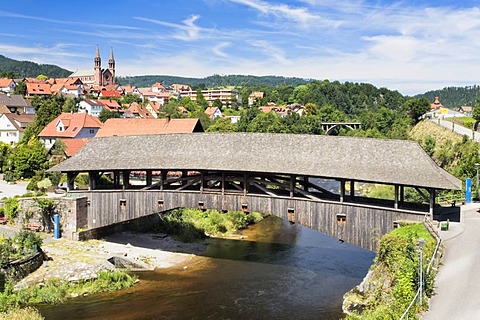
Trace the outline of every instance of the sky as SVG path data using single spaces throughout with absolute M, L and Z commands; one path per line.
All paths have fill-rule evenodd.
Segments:
M 201 78 L 215 74 L 224 75 L 239 74 L 260 76 L 273 75 L 345 82 L 364 82 L 398 91 L 408 96 L 450 86 L 468 86 L 480 83 L 480 1 L 422 0 L 389 1 L 357 0 L 169 0 L 96 0 L 68 1 L 60 0 L 38 1 L 17 0 L 0 7 L 0 54 L 12 59 L 33 61 L 42 64 L 54 64 L 72 71 L 93 68 L 93 59 L 98 44 L 102 59 L 102 67 L 107 68 L 110 49 L 114 50 L 117 76 L 166 75 Z

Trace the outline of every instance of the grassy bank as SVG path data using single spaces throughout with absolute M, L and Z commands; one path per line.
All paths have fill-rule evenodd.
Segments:
M 430 235 L 423 224 L 405 224 L 385 235 L 381 240 L 377 256 L 368 274 L 361 284 L 345 295 L 344 310 L 351 312 L 346 319 L 399 319 L 414 297 L 419 286 L 419 254 L 418 239 L 425 238 L 425 244 L 423 248 L 423 273 L 424 277 L 423 296 L 424 294 L 423 305 L 415 305 L 409 313 L 409 319 L 416 319 L 417 315 L 426 308 L 428 299 L 432 293 L 435 275 L 431 272 L 427 274 L 427 266 L 436 246 L 436 242 Z
M 248 225 L 256 223 L 264 218 L 262 214 L 253 212 L 248 214 L 241 211 L 230 211 L 226 213 L 216 210 L 177 209 L 163 216 L 157 231 L 166 233 L 183 242 L 193 242 L 208 236 L 223 237 L 231 235 L 238 230 L 246 228 Z
M 132 286 L 137 278 L 124 271 L 101 271 L 96 279 L 71 283 L 61 279 L 50 279 L 44 283 L 17 290 L 13 290 L 13 284 L 7 283 L 3 292 L 0 293 L 0 319 L 13 319 L 8 316 L 13 313 L 21 312 L 32 316 L 32 319 L 38 319 L 34 317 L 36 311 L 30 306 L 43 303 L 52 304 L 58 304 L 64 302 L 67 298 L 96 293 L 114 291 L 124 289 Z M 30 307 L 26 310 L 21 310 L 26 307 Z

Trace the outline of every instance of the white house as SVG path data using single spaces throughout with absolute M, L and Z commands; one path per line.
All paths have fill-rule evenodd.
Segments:
M 17 144 L 21 139 L 23 137 L 23 133 L 28 124 L 34 121 L 35 115 L 31 114 L 22 114 L 10 113 L 6 113 L 0 116 L 0 141 L 8 144 L 13 145 Z
M 12 79 L 4 78 L 0 78 L 0 91 L 2 92 L 9 93 L 13 93 L 15 89 L 16 85 L 15 81 Z
M 99 116 L 101 112 L 104 108 L 104 106 L 99 100 L 89 99 L 85 99 L 79 103 L 79 113 L 86 113 L 92 116 L 97 117 Z

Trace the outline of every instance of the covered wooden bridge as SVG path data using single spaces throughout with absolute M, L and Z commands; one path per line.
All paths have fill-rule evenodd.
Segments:
M 67 173 L 68 197 L 78 197 L 77 213 L 67 223 L 64 229 L 96 229 L 179 207 L 253 211 L 269 213 L 374 251 L 379 238 L 393 228 L 398 221 L 409 220 L 419 221 L 432 216 L 439 206 L 435 204 L 435 191 L 449 189 L 460 190 L 462 185 L 460 181 L 436 165 L 416 142 L 409 141 L 306 135 L 243 133 L 195 133 L 95 138 L 73 157 L 49 170 Z M 360 189 L 370 183 L 394 186 L 394 199 L 375 199 L 363 197 Z M 74 178 L 81 173 L 89 173 L 89 190 L 74 190 Z M 408 187 L 425 199 L 419 203 L 409 202 L 405 195 Z

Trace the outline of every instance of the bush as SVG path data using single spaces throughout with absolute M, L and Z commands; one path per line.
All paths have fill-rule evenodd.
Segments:
M 13 197 L 14 198 L 5 198 L 3 199 L 4 205 L 4 212 L 5 216 L 8 220 L 12 222 L 18 215 L 19 209 L 19 202 L 17 198 Z

